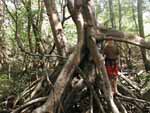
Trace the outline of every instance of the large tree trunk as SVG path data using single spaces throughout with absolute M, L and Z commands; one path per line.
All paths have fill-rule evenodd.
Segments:
M 101 71 L 103 76 L 102 77 L 103 83 L 104 81 L 103 88 L 104 94 L 108 100 L 108 102 L 110 105 L 113 113 L 119 113 L 119 111 L 115 104 L 113 100 L 113 96 L 112 93 L 111 88 L 107 74 L 104 63 L 104 59 L 98 50 L 97 46 L 96 45 L 96 41 L 94 37 L 92 35 L 91 30 L 92 32 L 93 28 L 96 28 L 97 26 L 95 17 L 95 13 L 94 6 L 95 8 L 94 1 L 95 0 L 88 0 L 83 3 L 87 6 L 83 8 L 83 14 L 85 18 L 86 16 L 85 20 L 87 23 L 87 38 L 86 36 L 89 52 L 90 50 L 90 56 L 91 54 L 92 58 L 98 69 L 99 70 Z
M 78 39 L 78 44 L 75 50 L 69 57 L 69 58 L 64 66 L 57 79 L 55 83 L 52 91 L 51 91 L 47 101 L 46 102 L 42 107 L 40 107 L 33 111 L 35 113 L 45 113 L 43 112 L 55 113 L 58 106 L 59 106 L 62 95 L 63 94 L 65 89 L 67 85 L 71 79 L 73 73 L 75 69 L 79 64 L 81 59 L 81 51 L 83 47 L 84 41 L 84 23 L 83 16 L 82 18 L 80 7 L 82 6 L 78 6 L 78 4 L 74 6 L 79 8 L 75 8 L 74 10 L 76 10 L 75 14 L 74 14 L 76 18 L 75 22 L 77 27 Z M 49 2 L 44 3 L 47 5 L 48 3 Z M 55 32 L 52 34 L 55 34 L 56 31 L 52 31 Z M 52 15 L 50 16 L 54 16 L 56 15 Z M 57 17 L 53 18 L 56 19 L 56 18 Z M 63 37 L 58 37 L 61 38 Z M 60 30 L 59 28 L 58 30 Z M 56 38 L 58 38 L 57 36 Z M 51 2 L 52 4 L 52 1 Z
M 56 7 L 55 0 L 44 0 L 45 6 L 46 6 L 47 14 L 48 15 L 51 27 L 54 38 L 54 39 L 58 53 L 60 56 L 66 56 L 66 54 L 68 50 L 67 45 L 68 47 L 67 42 L 67 40 L 64 34 L 63 28 L 59 17 L 58 14 Z

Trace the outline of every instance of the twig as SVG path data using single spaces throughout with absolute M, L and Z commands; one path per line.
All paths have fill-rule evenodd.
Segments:
M 35 97 L 37 93 L 39 93 L 42 86 L 42 84 L 45 78 L 43 76 L 40 82 L 38 82 L 38 83 L 30 95 L 31 96 L 24 101 L 27 102 L 31 100 Z

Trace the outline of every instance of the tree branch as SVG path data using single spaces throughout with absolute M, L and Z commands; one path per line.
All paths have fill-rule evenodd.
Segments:
M 40 97 L 35 99 L 31 101 L 30 101 L 23 105 L 11 112 L 14 113 L 20 113 L 20 111 L 32 105 L 40 102 L 44 102 L 47 98 L 48 97 Z
M 142 37 L 135 35 L 131 34 L 118 31 L 112 31 L 114 32 L 109 32 L 103 35 L 104 36 L 95 37 L 97 41 L 98 39 L 99 41 L 102 40 L 107 40 L 111 39 L 119 42 L 123 42 L 131 44 L 137 46 L 142 47 L 148 49 L 150 49 L 150 42 L 149 41 L 145 41 Z M 107 37 L 110 36 L 112 37 Z

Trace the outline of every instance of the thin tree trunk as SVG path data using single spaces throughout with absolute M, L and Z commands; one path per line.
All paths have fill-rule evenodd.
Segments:
M 122 23 L 122 11 L 121 2 L 122 1 L 118 0 L 119 13 L 119 30 L 122 30 L 122 25 L 121 27 Z
M 113 0 L 109 0 L 109 6 L 110 18 L 112 28 L 116 28 L 114 15 L 113 4 Z
M 27 30 L 28 34 L 28 38 L 30 51 L 33 52 L 32 44 L 31 33 L 31 25 L 32 21 L 31 23 L 32 19 L 31 8 L 31 0 L 29 0 L 28 3 L 27 9 L 28 13 L 28 32 Z
M 4 35 L 4 29 L 3 25 L 4 21 L 4 8 L 3 3 L 4 2 L 0 1 L 0 32 L 1 30 L 0 36 L 0 40 L 1 42 Z
M 138 0 L 137 3 L 138 19 L 139 30 L 140 36 L 144 38 L 145 37 L 144 32 L 143 18 L 143 7 L 142 9 L 143 5 L 143 0 Z M 149 65 L 149 61 L 147 59 L 146 54 L 146 50 L 141 48 L 141 51 L 144 64 L 146 72 L 147 71 L 149 71 L 150 69 Z
M 144 32 L 143 19 L 143 7 L 142 9 L 143 5 L 143 0 L 137 0 L 137 6 L 138 16 L 138 20 L 139 30 L 140 36 L 144 38 Z
M 44 53 L 45 48 L 43 44 L 43 42 L 41 38 L 41 34 L 43 34 L 41 32 L 43 20 L 43 17 L 44 5 L 43 1 L 39 0 L 38 1 L 38 12 L 36 20 L 36 22 L 32 21 L 32 25 L 35 36 L 36 41 L 36 45 L 35 49 L 37 49 L 37 52 L 42 53 Z
M 134 3 L 136 1 L 130 0 L 131 3 L 132 13 L 133 20 L 135 24 L 136 31 L 138 31 L 138 26 L 135 13 L 135 9 L 133 8 L 135 8 Z

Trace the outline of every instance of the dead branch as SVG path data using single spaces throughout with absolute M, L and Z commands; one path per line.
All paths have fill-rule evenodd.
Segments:
M 140 89 L 136 84 L 126 77 L 120 72 L 119 73 L 120 77 L 124 79 L 130 86 L 138 91 L 140 91 Z
M 20 111 L 32 105 L 40 102 L 44 102 L 48 97 L 41 97 L 37 98 L 26 103 L 27 104 L 22 105 L 18 108 L 11 112 L 12 113 L 20 113 Z
M 41 81 L 37 84 L 35 89 L 34 89 L 30 95 L 30 97 L 24 101 L 27 102 L 28 102 L 28 101 L 33 99 L 36 95 L 38 93 L 39 93 L 40 88 L 41 90 L 42 84 L 45 78 L 43 77 Z
M 123 95 L 119 94 L 118 97 L 122 100 L 130 102 L 134 101 L 142 103 L 145 103 L 150 105 L 150 102 L 148 101 L 136 98 L 130 97 Z

